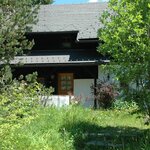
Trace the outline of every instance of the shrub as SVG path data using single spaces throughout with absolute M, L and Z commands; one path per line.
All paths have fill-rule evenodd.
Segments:
M 106 81 L 102 81 L 100 79 L 96 86 L 92 85 L 91 88 L 92 94 L 93 94 L 95 99 L 97 100 L 99 107 L 106 108 L 104 109 L 109 108 L 111 107 L 113 102 L 115 98 L 118 94 L 118 92 L 116 90 L 114 85 L 113 84 Z
M 40 106 L 39 99 L 40 101 L 40 96 L 43 92 L 45 90 L 43 85 L 36 82 L 36 74 L 33 74 L 33 77 L 30 75 L 26 77 L 26 80 L 23 80 L 23 76 L 18 80 L 15 79 L 11 81 L 11 84 L 7 85 L 3 85 L 3 89 L 6 89 L 0 91 L 0 137 L 4 139 L 3 143 L 5 146 L 5 142 L 8 143 L 10 138 L 8 138 L 13 130 L 20 127 L 21 126 L 28 123 L 37 116 L 37 113 L 38 109 Z M 0 144 L 1 146 L 1 142 Z
M 136 110 L 140 109 L 139 108 L 136 102 L 132 101 L 129 102 L 121 99 L 119 99 L 114 102 L 113 103 L 113 108 L 119 110 L 126 110 L 130 111 L 131 109 L 131 111 Z
M 141 111 L 143 112 L 145 117 L 146 123 L 146 124 L 150 124 L 150 90 L 143 87 L 138 89 L 136 89 L 130 88 L 129 92 L 127 93 L 125 93 L 121 96 L 125 98 L 123 99 L 127 101 L 132 101 L 136 103 Z

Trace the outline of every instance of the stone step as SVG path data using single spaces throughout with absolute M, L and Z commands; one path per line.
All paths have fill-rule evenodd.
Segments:
M 85 133 L 84 135 L 86 138 L 88 142 L 85 143 L 85 145 L 92 148 L 92 146 L 99 147 L 103 147 L 107 149 L 108 148 L 114 148 L 118 149 L 116 148 L 124 149 L 124 148 L 129 141 L 136 142 L 141 138 L 140 134 L 128 134 L 126 133 L 122 134 L 124 133 L 116 134 L 109 133 L 105 132 L 107 133 Z
M 106 133 L 108 132 L 104 133 L 84 133 L 84 136 L 90 138 L 98 138 L 109 139 L 113 139 L 111 140 L 116 139 L 122 139 L 120 140 L 127 139 L 131 139 L 138 140 L 142 135 L 143 134 L 137 133 L 130 134 L 132 133 L 128 134 L 129 133 L 118 133 L 120 134 L 116 133 L 117 134 L 111 133 Z
M 109 136 L 107 137 L 111 136 L 112 138 L 112 134 L 108 133 L 86 133 L 83 135 L 88 136 Z
M 123 147 L 123 144 L 119 144 L 115 143 L 117 144 L 113 143 L 109 143 L 105 141 L 98 141 L 94 140 L 96 141 L 92 141 L 86 142 L 87 147 L 88 146 L 95 146 L 106 147 L 119 148 Z

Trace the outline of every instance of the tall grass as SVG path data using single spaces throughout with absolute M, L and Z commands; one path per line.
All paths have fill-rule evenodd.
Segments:
M 46 108 L 41 108 L 38 112 L 38 117 L 31 122 L 30 124 L 22 126 L 22 127 L 8 134 L 6 140 L 0 139 L 1 147 L 2 150 L 11 150 L 9 149 L 16 150 L 75 150 L 84 149 L 86 141 L 89 140 L 85 133 L 92 133 L 105 132 L 113 134 L 122 133 L 132 134 L 137 133 L 141 133 L 145 136 L 141 136 L 140 142 L 135 141 L 134 146 L 136 143 L 136 150 L 141 149 L 145 150 L 149 148 L 149 143 L 150 138 L 147 131 L 150 129 L 150 126 L 144 126 L 142 118 L 136 113 L 132 113 L 128 111 L 122 110 L 124 111 L 118 110 L 98 110 L 96 111 L 91 109 L 87 109 L 75 106 L 71 106 L 64 108 L 52 108 L 54 107 Z M 129 141 L 127 147 L 127 149 L 133 148 L 133 143 Z

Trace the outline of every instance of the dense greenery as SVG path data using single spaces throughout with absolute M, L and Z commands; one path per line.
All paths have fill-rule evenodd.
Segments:
M 33 42 L 26 39 L 25 34 L 26 32 L 30 31 L 32 24 L 36 23 L 36 18 L 37 12 L 39 5 L 37 5 L 31 0 L 0 0 L 0 58 L 1 63 L 0 78 L 0 137 L 4 140 L 0 142 L 0 150 L 3 144 L 11 144 L 11 140 L 6 140 L 8 135 L 15 130 L 28 123 L 37 116 L 37 112 L 40 102 L 40 96 L 43 96 L 43 93 L 49 92 L 50 95 L 53 91 L 52 88 L 46 89 L 40 84 L 36 82 L 37 73 L 35 73 L 32 75 L 28 75 L 25 77 L 21 76 L 19 80 L 15 79 L 13 81 L 12 76 L 11 68 L 9 65 L 10 61 L 13 60 L 16 55 L 22 54 L 23 50 L 31 49 L 33 45 Z M 12 149 L 9 147 L 5 147 L 4 145 L 4 149 Z
M 136 101 L 145 109 L 150 116 L 150 57 L 150 0 L 110 0 L 108 5 L 109 7 L 109 11 L 105 11 L 101 17 L 101 21 L 104 26 L 99 31 L 99 39 L 104 42 L 104 43 L 99 46 L 98 50 L 105 55 L 110 56 L 111 60 L 110 66 L 115 70 L 113 70 L 116 75 L 118 80 L 120 81 L 124 91 L 126 94 L 130 94 L 129 99 Z
M 6 143 L 6 145 L 10 143 L 9 139 L 5 141 L 5 140 L 11 131 L 12 132 L 23 125 L 28 124 L 32 119 L 36 118 L 38 113 L 37 114 L 38 109 L 41 105 L 40 106 L 41 97 L 44 93 L 49 91 L 49 95 L 53 92 L 52 88 L 47 89 L 40 84 L 36 82 L 36 79 L 37 75 L 35 72 L 34 74 L 30 74 L 25 77 L 25 79 L 22 75 L 19 80 L 12 80 L 10 84 L 5 85 L 0 91 L 0 136 L 3 140 L 4 146 Z M 2 144 L 3 143 L 0 143 L 0 148 Z
M 119 142 L 127 149 L 142 149 L 144 150 L 149 149 L 149 143 L 150 138 L 149 125 L 144 125 L 143 114 L 137 112 L 139 108 L 136 103 L 116 102 L 113 105 L 114 109 L 110 110 L 101 110 L 95 111 L 91 109 L 84 109 L 78 106 L 71 105 L 65 108 L 43 107 L 39 105 L 40 96 L 47 93 L 51 94 L 52 89 L 46 89 L 40 84 L 36 83 L 36 73 L 29 75 L 26 77 L 21 76 L 19 80 L 12 80 L 11 68 L 7 65 L 4 66 L 0 73 L 0 149 L 5 150 L 20 150 L 24 149 L 49 150 L 57 150 L 92 149 L 86 144 L 90 139 L 87 135 L 91 133 L 100 133 L 108 135 L 112 143 Z M 137 81 L 149 95 L 148 87 L 149 83 L 149 79 L 148 77 L 150 69 L 146 66 L 150 65 L 148 61 L 149 55 L 149 45 L 147 36 L 149 36 L 147 19 L 149 21 L 148 13 L 143 13 L 140 8 L 145 8 L 144 10 L 149 8 L 148 1 L 133 1 L 131 4 L 124 0 L 118 2 L 115 0 L 110 0 L 110 6 L 116 15 L 115 17 L 108 13 L 105 13 L 102 20 L 105 26 L 100 32 L 101 39 L 105 42 L 101 49 L 105 53 L 107 48 L 111 46 L 114 53 L 111 51 L 106 51 L 116 60 L 112 63 L 118 62 L 122 68 L 121 71 L 125 70 L 127 74 L 118 73 L 119 81 L 125 74 L 124 78 L 127 83 Z M 34 43 L 29 41 L 25 38 L 25 33 L 31 29 L 29 26 L 36 22 L 36 17 L 38 6 L 35 4 L 47 4 L 53 1 L 47 0 L 40 1 L 24 0 L 0 0 L 1 13 L 0 14 L 0 59 L 4 64 L 8 64 L 17 54 L 21 54 L 24 49 L 31 49 Z M 129 57 L 129 65 L 126 61 L 126 57 L 135 55 L 138 57 Z M 139 74 L 137 68 L 146 72 Z M 128 26 L 130 28 L 130 32 L 125 32 Z M 109 23 L 105 19 L 110 16 Z M 120 44 L 120 37 L 123 43 Z M 150 97 L 145 97 L 147 101 Z M 130 16 L 131 12 L 135 12 Z M 128 23 L 128 19 L 132 24 Z M 133 31 L 131 27 L 135 27 Z M 109 29 L 109 34 L 106 33 Z M 128 52 L 129 48 L 132 50 Z M 139 57 L 140 63 L 137 58 Z M 124 23 L 127 26 L 123 26 Z M 111 39 L 107 37 L 113 37 Z M 135 81 L 134 74 L 136 78 Z M 44 106 L 46 106 L 44 101 Z
M 33 42 L 27 40 L 25 36 L 25 33 L 31 29 L 31 25 L 36 22 L 36 18 L 38 6 L 36 6 L 32 4 L 32 0 L 6 0 L 1 0 L 0 3 L 0 9 L 1 7 L 0 14 L 0 61 L 4 62 L 5 63 L 9 63 L 9 61 L 13 59 L 17 54 L 21 54 L 22 53 L 24 49 L 31 49 L 33 45 Z
M 78 106 L 70 106 L 66 108 L 41 108 L 38 112 L 38 117 L 31 122 L 11 132 L 4 136 L 4 134 L 0 140 L 1 148 L 3 150 L 12 149 L 24 149 L 29 150 L 33 149 L 40 150 L 65 150 L 86 149 L 91 149 L 85 144 L 92 139 L 86 135 L 92 133 L 97 133 L 110 134 L 112 137 L 112 143 L 120 142 L 125 144 L 125 149 L 134 150 L 141 150 L 148 150 L 150 137 L 149 137 L 148 133 L 150 126 L 144 126 L 142 117 L 141 119 L 142 114 L 137 114 L 133 112 L 137 110 L 137 106 L 130 106 L 126 109 L 122 109 L 124 110 L 119 109 L 111 110 L 100 110 L 94 111 L 96 110 L 82 108 Z M 119 136 L 123 135 L 123 139 Z M 96 147 L 91 147 L 92 150 Z M 137 137 L 133 138 L 135 134 Z M 138 139 L 140 135 L 140 141 Z M 133 137 L 129 137 L 133 135 Z M 93 139 L 96 140 L 96 138 Z
M 28 122 L 36 114 L 35 109 L 36 111 L 38 97 L 37 92 L 37 85 L 33 84 L 27 84 L 21 81 L 12 80 L 12 75 L 10 66 L 8 65 L 11 60 L 17 55 L 22 53 L 24 49 L 32 49 L 33 42 L 26 40 L 25 33 L 30 30 L 30 25 L 36 22 L 35 21 L 36 16 L 38 7 L 32 4 L 32 0 L 0 0 L 0 56 L 0 60 L 3 65 L 1 63 L 0 80 L 0 137 L 4 139 L 7 134 L 13 130 L 21 126 L 21 124 Z
M 42 5 L 47 4 L 52 4 L 53 2 L 53 0 L 32 0 L 33 4 L 44 4 Z

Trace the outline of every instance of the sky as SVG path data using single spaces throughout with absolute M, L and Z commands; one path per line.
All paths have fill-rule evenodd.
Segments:
M 107 0 L 53 0 L 55 1 L 54 4 L 73 4 L 82 3 L 95 2 L 102 1 L 100 2 L 109 1 Z

